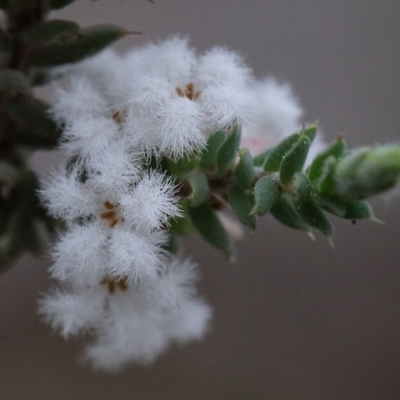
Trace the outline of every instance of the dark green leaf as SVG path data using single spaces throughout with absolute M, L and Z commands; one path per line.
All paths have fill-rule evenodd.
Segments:
M 400 178 L 400 145 L 386 145 L 360 149 L 351 153 L 338 162 L 334 171 L 335 192 L 341 196 L 351 199 L 363 199 L 382 192 L 391 188 L 396 185 Z
M 222 131 L 217 131 L 211 135 L 208 139 L 207 144 L 205 148 L 202 153 L 200 163 L 201 168 L 206 169 L 213 167 L 216 165 L 218 151 L 220 147 L 225 140 L 226 136 L 226 133 Z
M 8 52 L 11 48 L 11 44 L 12 40 L 10 35 L 1 28 L 0 29 L 0 52 Z
M 317 155 L 312 162 L 310 166 L 307 170 L 307 175 L 308 179 L 312 182 L 318 180 L 324 173 L 324 166 L 326 161 L 329 157 L 333 157 L 336 160 L 340 160 L 343 156 L 346 150 L 346 144 L 344 140 L 340 136 L 327 150 Z
M 241 130 L 239 126 L 235 126 L 231 134 L 229 134 L 224 143 L 220 147 L 218 151 L 217 158 L 217 170 L 219 175 L 224 175 L 228 170 L 232 168 L 235 162 L 237 151 L 240 143 L 241 135 Z
M 208 199 L 210 195 L 210 189 L 206 175 L 202 173 L 198 173 L 191 176 L 188 180 L 190 184 L 191 188 L 191 193 L 188 199 L 190 203 L 191 207 L 195 208 L 200 206 L 205 203 Z
M 2 69 L 0 72 L 0 96 L 4 96 L 9 98 L 30 93 L 30 87 L 28 82 L 23 74 L 17 71 L 9 69 Z M 18 117 L 21 118 L 21 115 Z
M 0 9 L 6 11 L 8 9 L 9 5 L 9 0 L 0 0 Z
M 103 24 L 81 29 L 76 36 L 60 43 L 56 42 L 38 48 L 33 54 L 31 61 L 31 65 L 41 67 L 48 67 L 60 65 L 68 63 L 73 63 L 93 55 L 101 51 L 115 41 L 128 35 L 138 33 L 138 32 L 127 31 L 117 26 L 108 24 Z
M 38 45 L 43 45 L 52 42 L 61 42 L 70 40 L 76 38 L 80 29 L 79 25 L 73 21 L 61 20 L 50 20 L 48 21 L 44 21 L 38 25 L 33 29 L 26 33 L 26 40 L 27 40 Z
M 249 195 L 237 185 L 236 185 L 229 188 L 227 192 L 227 199 L 232 209 L 238 217 L 241 222 L 254 231 L 256 227 L 256 220 L 254 215 L 250 215 L 251 210 L 253 206 L 253 201 L 251 196 Z
M 299 140 L 295 145 L 284 157 L 281 163 L 279 174 L 281 183 L 285 185 L 291 183 L 296 173 L 301 171 L 303 167 L 307 157 L 310 146 L 310 141 L 308 137 L 302 134 L 299 139 Z
M 18 179 L 19 173 L 18 169 L 17 169 L 12 165 L 9 163 L 5 161 L 0 160 L 0 182 L 8 185 L 12 185 L 15 184 Z
M 245 189 L 250 188 L 253 182 L 255 177 L 254 166 L 250 153 L 247 149 L 244 148 L 239 151 L 239 160 L 237 164 L 234 169 L 234 175 L 240 188 Z
M 253 158 L 253 162 L 254 166 L 258 167 L 262 167 L 270 153 L 273 151 L 273 148 L 271 148 L 259 154 Z
M 363 200 L 348 200 L 340 198 L 336 196 L 329 195 L 323 194 L 318 194 L 315 198 L 317 204 L 325 210 L 331 213 L 336 216 L 341 218 L 353 220 L 364 219 L 372 219 L 374 218 L 371 207 L 367 201 Z
M 49 8 L 54 10 L 56 9 L 60 9 L 70 4 L 76 0 L 49 0 Z
M 311 143 L 312 143 L 316 136 L 317 132 L 317 125 L 315 124 L 309 126 L 302 131 L 302 134 L 306 135 L 309 139 Z
M 289 227 L 307 232 L 310 232 L 310 228 L 299 215 L 293 203 L 291 196 L 286 193 L 282 193 L 279 198 L 269 212 L 273 215 L 273 217 L 283 224 Z
M 254 193 L 255 203 L 251 213 L 256 214 L 260 216 L 264 215 L 271 210 L 271 209 L 280 197 L 280 190 L 271 176 L 265 175 L 259 179 L 256 183 L 254 187 Z
M 264 163 L 263 168 L 265 172 L 275 172 L 279 171 L 281 163 L 283 158 L 294 146 L 298 141 L 300 137 L 300 133 L 296 133 L 287 137 L 276 146 L 269 154 Z
M 203 205 L 197 208 L 190 208 L 189 213 L 194 226 L 206 241 L 222 251 L 230 257 L 233 253 L 233 245 L 225 229 L 213 210 L 207 205 Z
M 26 97 L 7 104 L 6 110 L 7 116 L 15 122 L 16 126 L 16 139 L 19 144 L 33 149 L 50 148 L 54 148 L 58 143 L 61 132 L 57 126 L 48 116 L 48 110 L 49 106 L 44 102 L 38 99 L 31 97 Z

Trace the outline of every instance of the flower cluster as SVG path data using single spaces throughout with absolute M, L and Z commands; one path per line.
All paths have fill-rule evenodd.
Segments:
M 244 124 L 243 145 L 257 153 L 298 128 L 302 111 L 290 88 L 273 79 L 257 82 L 239 55 L 219 47 L 198 55 L 188 45 L 187 40 L 176 37 L 159 44 L 151 44 L 122 56 L 109 51 L 75 65 L 57 70 L 57 74 L 68 74 L 68 88 L 58 89 L 51 116 L 64 128 L 60 148 L 66 156 L 66 161 L 44 185 L 41 196 L 52 215 L 64 221 L 66 228 L 57 238 L 52 253 L 54 262 L 50 270 L 52 277 L 59 281 L 60 287 L 42 299 L 40 310 L 51 325 L 65 337 L 88 332 L 93 338 L 84 355 L 95 367 L 114 370 L 129 362 L 149 363 L 171 343 L 200 339 L 206 331 L 211 314 L 210 308 L 196 293 L 194 285 L 199 276 L 194 263 L 168 251 L 170 239 L 168 229 L 170 221 L 182 215 L 177 196 L 177 182 L 158 167 L 161 157 L 167 157 L 173 162 L 185 155 L 193 155 L 204 147 L 208 137 L 217 130 L 229 131 L 235 124 Z

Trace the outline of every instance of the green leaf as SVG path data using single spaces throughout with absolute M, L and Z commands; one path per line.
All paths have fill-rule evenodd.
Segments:
M 254 193 L 255 203 L 253 208 L 250 214 L 256 214 L 260 216 L 264 215 L 270 211 L 279 198 L 281 193 L 277 185 L 270 175 L 265 175 L 259 179 L 256 183 L 254 187 Z
M 8 185 L 12 185 L 16 183 L 18 179 L 19 175 L 19 170 L 9 163 L 3 160 L 0 160 L 0 182 Z
M 321 178 L 325 172 L 324 168 L 326 160 L 332 157 L 336 160 L 340 160 L 343 156 L 346 150 L 346 144 L 343 138 L 339 137 L 327 150 L 321 153 L 316 156 L 307 170 L 307 176 L 309 181 L 313 182 Z
M 293 179 L 295 174 L 301 171 L 305 163 L 310 146 L 310 140 L 307 136 L 302 134 L 297 142 L 294 146 L 284 157 L 281 163 L 279 174 L 281 183 L 285 185 L 290 183 Z
M 64 7 L 70 4 L 76 0 L 49 0 L 49 8 L 54 10 L 63 8 Z
M 399 180 L 400 176 L 400 145 L 386 145 L 360 149 L 351 153 L 338 162 L 334 171 L 335 190 L 338 195 L 351 199 L 363 199 L 385 191 L 395 186 Z
M 245 189 L 250 188 L 253 182 L 255 177 L 254 166 L 249 150 L 244 148 L 239 151 L 239 160 L 235 167 L 233 172 L 238 184 L 241 189 Z
M 224 175 L 226 172 L 232 168 L 235 162 L 236 157 L 238 148 L 240 143 L 241 135 L 241 130 L 239 126 L 235 126 L 231 134 L 229 134 L 224 143 L 220 147 L 218 151 L 217 158 L 217 171 L 220 176 Z
M 49 67 L 56 66 L 68 63 L 73 63 L 96 54 L 108 46 L 115 41 L 128 35 L 138 33 L 138 32 L 127 31 L 117 26 L 108 24 L 103 24 L 81 29 L 76 36 L 65 41 L 61 42 L 50 43 L 39 48 L 32 54 L 31 65 L 39 67 Z
M 11 98 L 19 95 L 30 94 L 30 86 L 28 82 L 23 74 L 17 71 L 9 69 L 2 69 L 0 72 L 0 96 Z M 21 116 L 18 117 L 21 118 Z
M 217 155 L 220 147 L 225 140 L 226 136 L 226 133 L 222 131 L 217 131 L 211 135 L 208 139 L 207 144 L 205 148 L 202 153 L 200 161 L 200 167 L 203 169 L 208 169 L 215 166 L 217 159 Z
M 326 237 L 329 239 L 333 236 L 333 227 L 326 215 L 324 211 L 315 203 L 311 197 L 302 202 L 296 204 L 297 206 L 298 213 L 305 223 L 311 227 L 319 231 Z
M 227 194 L 227 199 L 232 209 L 238 217 L 241 222 L 248 227 L 253 231 L 255 230 L 256 226 L 256 220 L 254 215 L 250 215 L 251 210 L 253 205 L 252 197 L 249 195 L 236 184 L 228 189 Z
M 311 143 L 312 143 L 316 136 L 317 132 L 317 124 L 313 124 L 309 126 L 302 131 L 302 134 L 306 135 L 309 139 Z
M 12 41 L 11 36 L 1 28 L 0 29 L 0 52 L 7 52 L 11 49 L 11 45 Z
M 264 163 L 263 168 L 265 172 L 275 172 L 279 171 L 281 163 L 284 157 L 295 145 L 298 141 L 300 137 L 300 133 L 295 133 L 287 137 L 276 146 L 269 154 Z
M 43 45 L 52 42 L 61 42 L 70 40 L 76 38 L 80 29 L 79 25 L 73 21 L 61 20 L 50 20 L 48 21 L 43 21 L 33 29 L 26 33 L 26 40 L 37 45 Z
M 320 193 L 315 196 L 315 200 L 320 207 L 334 215 L 340 218 L 353 220 L 364 219 L 374 219 L 372 209 L 370 205 L 367 201 L 363 200 L 348 200 L 334 196 Z
M 210 189 L 206 175 L 202 173 L 197 173 L 191 176 L 188 180 L 190 184 L 191 188 L 191 193 L 188 199 L 191 206 L 195 208 L 200 206 L 205 203 L 208 199 L 210 195 Z
M 262 167 L 270 153 L 273 151 L 273 148 L 270 148 L 254 157 L 253 160 L 253 162 L 254 166 L 258 167 Z
M 48 116 L 49 105 L 41 100 L 31 97 L 25 97 L 13 102 L 8 103 L 5 108 L 7 116 L 16 124 L 15 136 L 18 144 L 34 149 L 43 149 L 54 148 L 58 143 L 61 132 L 57 126 Z
M 197 208 L 190 208 L 189 212 L 191 220 L 194 226 L 207 242 L 219 249 L 229 256 L 233 255 L 233 245 L 225 229 L 213 210 L 207 205 L 203 205 Z
M 282 193 L 279 198 L 269 212 L 273 215 L 273 217 L 283 224 L 294 229 L 301 230 L 310 233 L 310 228 L 299 215 L 293 203 L 293 201 L 290 195 L 286 193 Z
M 176 160 L 174 160 L 167 158 L 163 158 L 162 163 L 164 168 L 168 174 L 176 176 L 179 180 L 183 180 L 188 173 L 197 167 L 197 161 L 196 157 L 185 154 L 184 156 Z

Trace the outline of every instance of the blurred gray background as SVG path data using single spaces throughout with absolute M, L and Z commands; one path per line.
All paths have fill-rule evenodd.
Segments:
M 82 340 L 66 342 L 40 322 L 36 312 L 37 297 L 51 285 L 45 276 L 49 261 L 26 257 L 0 278 L 0 399 L 59 400 L 152 399 L 157 400 L 240 399 L 303 400 L 394 400 L 400 398 L 400 290 L 399 231 L 400 227 L 399 194 L 393 193 L 373 201 L 376 215 L 387 223 L 382 225 L 366 221 L 354 225 L 336 220 L 335 251 L 320 236 L 315 244 L 305 235 L 280 226 L 268 217 L 263 219 L 257 232 L 239 244 L 237 265 L 229 265 L 221 255 L 199 240 L 190 239 L 187 250 L 201 263 L 204 276 L 200 289 L 215 309 L 212 327 L 205 341 L 172 349 L 149 368 L 132 367 L 117 375 L 95 373 L 77 363 Z M 175 33 L 189 34 L 195 47 L 204 49 L 216 44 L 229 46 L 244 55 L 259 78 L 269 73 L 291 82 L 306 111 L 306 121 L 319 119 L 329 141 L 344 128 L 350 146 L 400 140 L 400 2 L 396 0 L 373 1 L 369 0 L 224 0 L 156 0 L 156 5 L 140 0 L 78 0 L 71 6 L 54 14 L 54 17 L 73 19 L 85 26 L 97 23 L 110 22 L 145 32 L 143 36 L 126 39 L 116 46 L 121 50 Z M 32 161 L 45 172 L 49 165 L 40 154 Z

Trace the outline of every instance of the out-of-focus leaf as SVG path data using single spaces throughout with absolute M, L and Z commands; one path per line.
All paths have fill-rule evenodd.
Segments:
M 18 71 L 13 70 L 9 69 L 2 69 L 0 72 L 0 96 L 11 98 L 19 95 L 30 94 L 30 87 L 28 82 L 23 74 Z M 21 115 L 18 117 L 21 118 Z
M 6 107 L 6 113 L 9 118 L 13 120 L 16 125 L 16 130 L 15 135 L 16 139 L 19 144 L 33 149 L 50 148 L 54 148 L 58 143 L 61 131 L 54 122 L 49 118 L 47 113 L 49 106 L 44 102 L 38 99 L 31 97 L 25 97 L 9 103 Z
M 70 4 L 76 0 L 49 0 L 49 8 L 54 10 L 63 8 L 64 7 Z
M 76 38 L 80 29 L 79 25 L 73 21 L 61 20 L 47 20 L 49 21 L 44 21 L 28 32 L 26 32 L 26 40 L 37 45 L 43 45 L 52 42 L 61 42 L 69 40 Z
M 0 52 L 8 52 L 10 49 L 12 40 L 10 35 L 1 28 L 0 29 Z
M 385 145 L 381 146 L 362 148 L 350 153 L 339 161 L 335 167 L 334 171 L 335 191 L 339 195 L 351 199 L 364 199 L 389 189 L 396 185 L 400 178 L 400 145 Z
M 270 153 L 273 151 L 273 148 L 270 148 L 254 157 L 253 159 L 253 163 L 255 167 L 262 167 Z
M 68 63 L 73 63 L 93 55 L 99 52 L 117 40 L 132 34 L 138 34 L 139 32 L 128 31 L 114 25 L 106 24 L 97 25 L 87 28 L 80 29 L 76 36 L 62 42 L 55 42 L 39 47 L 33 52 L 31 60 L 31 65 L 39 67 L 49 67 L 56 66 Z

